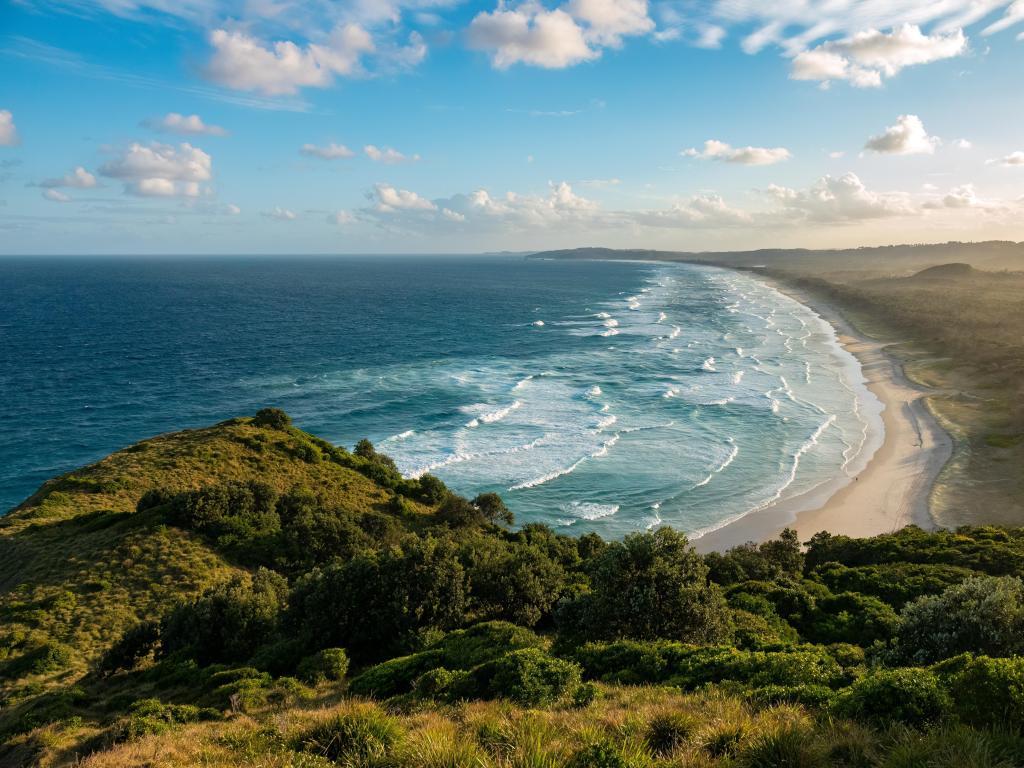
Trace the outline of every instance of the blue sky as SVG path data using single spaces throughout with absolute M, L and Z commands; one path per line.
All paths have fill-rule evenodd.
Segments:
M 21 0 L 0 4 L 0 253 L 250 253 L 469 252 L 594 245 L 703 249 L 791 246 L 823 247 L 945 240 L 1024 239 L 1024 0 L 828 0 L 707 0 L 576 0 L 505 3 L 449 0 Z

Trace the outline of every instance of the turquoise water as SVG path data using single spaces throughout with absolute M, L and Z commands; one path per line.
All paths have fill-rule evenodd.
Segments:
M 812 311 L 748 275 L 704 266 L 499 259 L 389 259 L 2 262 L 0 383 L 9 415 L 0 429 L 0 507 L 12 506 L 46 478 L 155 433 L 208 423 L 273 404 L 288 409 L 299 425 L 343 445 L 367 435 L 409 475 L 432 472 L 466 495 L 495 489 L 523 521 L 541 521 L 569 532 L 615 536 L 665 523 L 695 534 L 818 487 L 862 462 L 879 403 L 866 390 L 855 360 L 837 345 L 833 330 Z

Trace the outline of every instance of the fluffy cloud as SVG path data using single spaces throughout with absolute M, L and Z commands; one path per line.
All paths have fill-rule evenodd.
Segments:
M 749 213 L 730 207 L 720 195 L 709 193 L 702 193 L 682 202 L 676 203 L 666 210 L 659 210 L 633 213 L 633 217 L 637 223 L 649 226 L 680 228 L 722 228 L 740 225 L 750 225 L 754 223 L 754 217 Z
M 133 143 L 119 156 L 99 168 L 100 175 L 120 180 L 125 184 L 125 193 L 147 197 L 197 197 L 203 190 L 202 183 L 212 179 L 212 160 L 210 155 L 188 143 L 182 143 L 176 147 L 155 142 L 149 144 Z
M 0 110 L 0 146 L 14 146 L 20 143 L 20 138 L 13 120 L 13 114 L 8 110 Z
M 269 47 L 243 32 L 220 29 L 212 31 L 210 38 L 214 53 L 206 68 L 207 75 L 214 81 L 237 90 L 256 91 L 269 96 L 293 94 L 303 87 L 326 87 L 332 83 L 335 75 L 350 75 L 359 69 L 361 56 L 376 50 L 370 33 L 357 24 L 345 24 L 336 28 L 325 45 L 312 44 L 302 47 L 290 41 L 276 41 Z
M 588 41 L 601 46 L 620 47 L 624 36 L 642 35 L 652 32 L 656 26 L 649 16 L 647 0 L 570 0 L 564 8 L 572 17 L 586 25 L 584 35 Z
M 1010 167 L 1017 166 L 1024 166 L 1024 151 L 1015 151 L 998 160 L 989 161 L 989 163 L 998 163 L 1002 165 Z
M 397 211 L 431 211 L 436 210 L 437 206 L 429 200 L 413 192 L 396 188 L 387 184 L 380 183 L 375 186 L 373 196 L 376 200 L 375 211 L 382 213 L 389 213 Z
M 350 212 L 346 210 L 340 210 L 327 217 L 328 222 L 340 226 L 344 226 L 355 222 L 356 220 L 355 216 Z
M 865 150 L 885 154 L 897 154 L 901 155 L 920 154 L 933 154 L 936 147 L 941 143 L 940 139 L 928 135 L 920 118 L 915 115 L 900 115 L 895 124 L 885 129 L 884 133 L 869 138 L 865 145 Z
M 599 57 L 600 53 L 589 46 L 583 30 L 568 13 L 560 9 L 549 11 L 536 4 L 529 3 L 514 10 L 507 10 L 502 6 L 492 12 L 478 14 L 469 25 L 468 38 L 472 48 L 491 52 L 493 66 L 504 70 L 518 62 L 553 69 L 569 67 Z
M 276 205 L 272 210 L 260 212 L 264 217 L 279 221 L 292 221 L 297 218 L 296 214 L 290 210 Z
M 299 150 L 300 154 L 325 159 L 331 159 L 348 158 L 354 156 L 354 152 L 344 145 L 337 144 L 332 142 L 322 147 L 308 143 L 303 145 Z
M 885 77 L 892 77 L 905 67 L 928 63 L 961 55 L 967 50 L 967 40 L 961 28 L 947 34 L 925 35 L 917 25 L 904 24 L 887 33 L 874 29 L 859 32 L 847 38 L 826 42 L 814 48 L 800 52 L 792 59 L 791 78 L 798 80 L 815 80 L 826 84 L 834 80 L 844 80 L 856 87 L 879 87 Z
M 98 184 L 95 176 L 79 165 L 72 171 L 62 177 L 46 179 L 39 184 L 45 188 L 57 188 L 61 187 L 85 189 L 94 187 Z
M 160 118 L 152 118 L 144 121 L 143 125 L 157 131 L 181 135 L 196 135 L 223 136 L 227 135 L 227 131 L 222 127 L 204 123 L 198 114 L 186 116 L 175 112 L 171 112 Z
M 380 162 L 386 164 L 398 164 L 406 162 L 416 162 L 420 160 L 419 154 L 410 155 L 406 155 L 392 148 L 386 147 L 380 148 L 374 145 L 366 145 L 363 150 L 367 157 L 376 162 Z
M 54 188 L 50 188 L 43 191 L 42 196 L 45 199 L 52 202 L 64 203 L 73 200 L 70 196 Z
M 706 140 L 703 151 L 693 148 L 682 151 L 684 156 L 715 160 L 744 165 L 771 165 L 789 159 L 791 155 L 788 149 L 780 147 L 770 148 L 754 147 L 750 146 L 738 148 L 734 148 L 728 144 L 717 140 Z
M 798 190 L 773 185 L 768 188 L 768 197 L 780 205 L 783 215 L 794 220 L 822 223 L 841 223 L 913 214 L 913 207 L 905 195 L 896 193 L 879 193 L 869 190 L 854 173 L 850 172 L 838 177 L 826 175 L 808 189 Z

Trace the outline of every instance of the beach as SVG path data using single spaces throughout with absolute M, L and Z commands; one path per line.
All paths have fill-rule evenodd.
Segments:
M 801 496 L 785 499 L 693 540 L 699 551 L 719 551 L 751 541 L 763 541 L 776 535 L 785 527 L 795 528 L 803 542 L 819 531 L 859 538 L 890 532 L 911 524 L 930 530 L 935 527 L 929 508 L 930 492 L 938 475 L 952 453 L 952 440 L 928 410 L 926 399 L 929 391 L 906 378 L 900 361 L 885 351 L 886 344 L 870 339 L 853 327 L 833 304 L 779 282 L 765 279 L 768 284 L 814 310 L 836 330 L 839 343 L 859 361 L 868 388 L 884 405 L 881 418 L 884 431 L 875 437 L 881 442 L 861 470 L 822 485 Z

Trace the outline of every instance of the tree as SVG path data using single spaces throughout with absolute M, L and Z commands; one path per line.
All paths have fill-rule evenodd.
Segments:
M 596 557 L 591 568 L 592 591 L 563 606 L 556 617 L 563 640 L 632 638 L 645 640 L 664 638 L 696 643 L 716 642 L 731 637 L 729 610 L 719 588 L 707 581 L 708 568 L 700 557 L 689 545 L 685 535 L 663 527 L 653 533 L 631 534 L 621 542 L 612 543 Z
M 500 522 L 510 526 L 514 524 L 514 515 L 497 493 L 491 492 L 486 493 L 482 493 L 472 500 L 472 504 L 489 523 L 496 523 Z
M 180 653 L 205 665 L 216 662 L 239 662 L 248 660 L 259 646 L 271 639 L 277 629 L 280 617 L 287 605 L 288 581 L 279 573 L 260 567 L 252 577 L 242 574 L 208 590 L 195 600 L 179 606 L 162 620 L 160 630 L 161 652 L 164 656 Z
M 969 579 L 947 589 L 939 595 L 921 597 L 905 606 L 900 615 L 900 621 L 890 654 L 892 661 L 903 664 L 928 664 L 966 652 L 998 657 L 1024 654 L 1024 581 L 1014 576 L 982 576 Z

